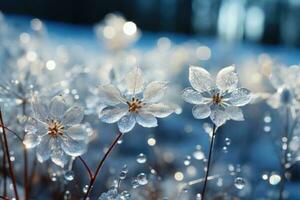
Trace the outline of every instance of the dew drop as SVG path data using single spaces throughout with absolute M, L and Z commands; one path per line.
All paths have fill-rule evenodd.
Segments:
M 55 182 L 56 180 L 57 182 L 57 174 L 55 173 L 51 173 L 50 176 L 51 181 Z
M 137 180 L 140 185 L 146 185 L 148 182 L 147 177 L 145 173 L 141 173 L 137 175 Z
M 225 138 L 225 145 L 229 146 L 231 143 L 231 142 L 230 138 Z
M 138 188 L 140 184 L 139 183 L 137 179 L 134 179 L 131 184 L 133 189 L 137 188 L 137 186 Z
M 70 181 L 74 180 L 74 173 L 71 169 L 70 171 L 66 171 L 64 175 L 64 177 L 66 181 Z
M 123 142 L 123 140 L 119 139 L 121 140 L 118 140 L 117 144 L 122 144 Z
M 236 179 L 235 177 L 234 183 L 235 187 L 240 190 L 244 188 L 245 184 L 245 182 L 243 178 L 239 177 L 237 177 Z
M 84 192 L 82 193 L 87 193 L 88 189 L 88 187 L 90 186 L 86 185 L 84 186 L 82 191 Z
M 146 162 L 147 160 L 146 156 L 142 153 L 141 153 L 137 156 L 136 161 L 140 164 L 142 164 Z
M 185 166 L 189 166 L 191 163 L 191 156 L 186 156 L 185 161 L 184 159 L 184 164 Z
M 228 149 L 227 146 L 224 146 L 222 149 L 224 153 L 228 153 Z
M 201 200 L 202 198 L 200 193 L 197 193 L 196 196 L 196 200 Z
M 276 185 L 281 181 L 281 177 L 277 174 L 272 174 L 274 175 L 271 175 L 269 179 L 269 183 L 272 185 Z
M 64 194 L 64 200 L 69 200 L 71 198 L 71 194 L 69 190 L 66 190 Z

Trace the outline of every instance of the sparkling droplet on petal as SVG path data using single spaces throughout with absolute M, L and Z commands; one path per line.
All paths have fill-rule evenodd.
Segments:
M 141 173 L 137 175 L 137 180 L 140 185 L 146 185 L 148 182 L 147 175 L 145 173 Z
M 136 161 L 140 164 L 142 164 L 146 162 L 147 160 L 146 156 L 142 153 L 141 153 L 137 156 Z
M 235 187 L 240 190 L 244 188 L 245 184 L 245 182 L 243 178 L 239 177 L 237 177 L 236 179 L 235 177 L 234 183 Z
M 64 177 L 66 181 L 70 181 L 74 180 L 74 173 L 71 169 L 70 171 L 66 171 L 64 175 Z

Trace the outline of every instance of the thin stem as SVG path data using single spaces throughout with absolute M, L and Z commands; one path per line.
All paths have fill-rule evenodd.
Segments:
M 216 126 L 214 123 L 213 128 L 211 142 L 210 144 L 209 155 L 206 170 L 207 168 L 205 176 L 204 183 L 201 194 L 202 200 L 206 199 L 205 198 L 206 187 L 207 185 L 208 177 L 210 169 L 210 165 L 213 152 L 213 147 L 215 138 L 216 130 Z
M 0 138 L 3 155 L 2 164 L 3 180 L 4 178 L 3 185 L 3 196 L 6 196 L 7 194 L 7 177 L 6 162 L 6 157 L 4 142 L 2 136 Z
M 37 159 L 34 159 L 32 168 L 31 173 L 29 179 L 29 189 L 28 194 L 30 194 L 31 190 L 31 186 L 34 180 L 33 181 L 36 171 L 35 173 L 37 166 Z
M 282 180 L 281 181 L 279 193 L 279 200 L 283 200 L 284 198 L 284 191 L 286 180 L 286 165 L 288 161 L 288 155 L 287 157 L 288 152 L 289 138 L 289 107 L 287 107 L 286 110 L 286 122 L 284 132 L 284 136 L 283 136 L 286 141 L 284 141 L 282 142 L 286 144 L 285 148 L 283 148 L 283 153 L 284 155 L 281 165 L 282 170 L 281 175 Z
M 5 130 L 4 125 L 2 113 L 2 111 L 0 108 L 0 119 L 4 140 L 5 147 L 6 151 L 6 155 L 8 162 L 9 166 L 9 170 L 13 185 L 13 187 L 15 195 L 16 200 L 20 200 L 19 199 L 17 188 L 16 180 L 13 168 L 13 165 L 10 159 L 10 156 L 8 144 Z
M 117 137 L 115 138 L 113 142 L 110 146 L 106 153 L 105 153 L 103 157 L 99 163 L 97 167 L 94 175 L 90 180 L 88 187 L 87 192 L 86 192 L 84 197 L 83 200 L 86 200 L 88 198 L 89 194 L 91 191 L 93 185 L 102 167 L 104 163 L 112 151 L 114 147 L 115 147 L 117 143 L 120 139 L 122 137 L 123 133 L 119 133 Z
M 27 200 L 29 199 L 30 183 L 29 184 L 28 173 L 28 152 L 26 147 L 23 148 L 24 165 L 24 169 L 23 167 L 24 172 L 23 172 L 24 174 L 24 178 L 23 176 L 24 182 L 24 199 Z M 22 107 L 22 114 L 25 115 L 26 115 L 26 100 L 23 100 Z M 23 139 L 24 141 L 25 134 L 27 133 L 24 133 Z
M 80 161 L 82 162 L 86 169 L 89 175 L 91 181 L 92 177 L 93 179 L 93 174 L 91 170 L 85 161 L 80 155 L 79 157 Z

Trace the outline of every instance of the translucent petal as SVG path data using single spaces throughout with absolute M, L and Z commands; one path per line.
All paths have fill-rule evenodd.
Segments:
M 165 94 L 167 88 L 167 84 L 166 82 L 154 81 L 147 85 L 147 86 L 144 91 L 144 102 L 151 103 L 155 103 L 161 100 L 162 98 Z
M 81 125 L 75 125 L 71 127 L 66 130 L 66 134 L 72 138 L 74 140 L 86 140 L 88 138 L 88 134 L 85 131 Z
M 51 100 L 50 105 L 50 114 L 54 116 L 55 117 L 59 118 L 62 117 L 65 112 L 67 108 L 63 97 L 61 96 L 56 96 Z
M 204 97 L 199 92 L 194 90 L 195 89 L 189 88 L 187 88 L 183 90 L 182 95 L 183 100 L 189 103 L 194 104 L 203 104 L 204 102 Z
M 76 157 L 81 155 L 86 152 L 87 145 L 85 140 L 74 140 L 70 137 L 66 136 L 62 138 L 63 140 L 61 147 L 65 152 L 67 154 L 71 156 Z
M 84 115 L 84 111 L 82 107 L 74 106 L 70 108 L 65 112 L 65 113 L 62 119 L 62 123 L 65 125 L 71 125 L 69 126 L 79 124 L 83 119 Z
M 31 104 L 32 102 L 32 107 L 35 118 L 36 118 L 44 122 L 48 119 L 48 115 L 49 111 L 48 112 L 48 107 L 40 101 L 41 100 L 36 97 L 33 97 L 32 101 Z
M 120 132 L 125 133 L 130 131 L 134 128 L 136 121 L 134 116 L 132 115 L 134 114 L 128 114 L 121 118 L 118 122 L 118 127 L 120 131 Z
M 26 147 L 28 149 L 36 147 L 40 142 L 41 140 L 40 136 L 36 135 L 38 134 L 31 133 L 27 133 L 24 138 L 23 143 Z
M 64 167 L 67 163 L 69 158 L 64 151 L 60 148 L 55 148 L 57 149 L 52 150 L 51 156 L 51 160 L 57 165 L 61 167 Z
M 137 114 L 136 119 L 137 123 L 144 127 L 148 128 L 152 127 L 156 127 L 157 125 L 157 120 L 153 115 L 149 114 L 142 113 L 138 113 L 138 116 Z
M 224 124 L 229 118 L 229 117 L 226 112 L 223 111 L 219 109 L 213 109 L 211 112 L 210 117 L 213 123 L 218 127 Z
M 243 121 L 244 119 L 244 117 L 242 111 L 239 107 L 231 106 L 225 108 L 225 112 L 229 115 L 230 119 L 237 121 Z
M 153 104 L 147 105 L 143 108 L 141 110 L 142 112 L 154 115 L 156 117 L 163 118 L 168 116 L 174 112 L 174 108 L 168 105 L 161 103 L 156 103 L 158 104 Z
M 251 101 L 251 92 L 248 90 L 244 88 L 239 88 L 235 90 L 230 94 L 229 101 L 233 106 L 243 106 L 247 104 Z
M 197 119 L 202 119 L 206 118 L 210 115 L 211 111 L 210 107 L 208 105 L 202 104 L 204 105 L 195 105 L 192 110 L 192 112 L 193 116 Z
M 216 78 L 216 83 L 220 90 L 221 89 L 223 91 L 231 91 L 237 88 L 238 81 L 238 77 L 234 66 L 228 66 L 219 71 Z
M 122 96 L 121 93 L 118 88 L 111 84 L 107 84 L 109 85 L 104 85 L 99 87 L 99 93 L 98 95 L 101 102 L 102 103 L 110 106 L 114 106 L 120 103 L 125 101 L 126 102 Z
M 41 142 L 39 144 L 36 149 L 36 152 L 37 158 L 39 162 L 43 162 L 49 159 L 51 154 L 51 151 L 49 145 L 49 138 L 50 140 L 49 136 L 46 135 L 41 138 Z
M 200 92 L 207 91 L 208 91 L 216 87 L 216 86 L 213 79 L 212 80 L 211 76 L 208 71 L 207 72 L 204 68 L 193 66 L 192 65 L 189 69 L 189 80 L 193 88 Z
M 142 91 L 144 82 L 143 79 L 142 73 L 141 69 L 137 67 L 138 68 L 135 68 L 126 75 L 125 81 L 127 85 L 127 90 L 128 94 L 136 94 Z
M 118 121 L 125 115 L 128 113 L 128 108 L 105 108 L 100 114 L 100 120 L 106 123 L 114 123 Z

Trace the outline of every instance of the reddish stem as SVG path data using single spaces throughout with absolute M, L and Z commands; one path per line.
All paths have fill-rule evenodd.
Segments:
M 86 169 L 89 175 L 90 179 L 92 179 L 94 177 L 92 171 L 91 170 L 85 161 L 80 155 L 79 157 L 80 161 L 82 162 Z
M 99 163 L 97 167 L 94 175 L 90 180 L 88 187 L 87 192 L 86 192 L 84 197 L 83 200 L 86 200 L 88 198 L 89 194 L 91 191 L 93 185 L 96 180 L 97 177 L 104 163 L 112 151 L 113 149 L 116 145 L 120 138 L 122 137 L 123 133 L 119 133 L 117 137 L 114 139 L 113 143 L 112 143 L 107 151 Z

